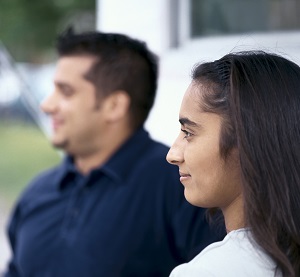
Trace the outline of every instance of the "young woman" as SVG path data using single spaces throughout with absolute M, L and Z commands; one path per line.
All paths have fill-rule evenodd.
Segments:
M 196 65 L 192 74 L 192 81 L 183 97 L 179 117 L 181 131 L 166 157 L 170 164 L 178 165 L 186 199 L 193 205 L 208 208 L 219 208 L 223 214 L 227 231 L 227 235 L 224 240 L 210 245 L 190 262 L 179 266 L 172 271 L 171 277 L 186 276 L 190 277 L 197 276 L 300 276 L 300 69 L 298 65 L 280 56 L 260 51 L 249 51 L 229 54 L 213 62 Z

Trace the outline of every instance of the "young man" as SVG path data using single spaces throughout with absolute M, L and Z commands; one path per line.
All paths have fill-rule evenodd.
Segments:
M 33 180 L 21 197 L 16 206 L 9 227 L 9 237 L 13 253 L 5 276 L 95 277 L 140 276 L 167 276 L 176 265 L 190 260 L 203 248 L 214 241 L 220 239 L 210 228 L 205 219 L 204 210 L 192 207 L 183 197 L 183 189 L 179 182 L 179 175 L 177 170 L 166 162 L 165 157 L 168 150 L 166 146 L 152 140 L 143 127 L 145 121 L 154 102 L 157 85 L 158 66 L 156 56 L 148 50 L 144 43 L 120 34 L 107 34 L 95 32 L 80 34 L 74 34 L 70 29 L 59 37 L 57 45 L 59 57 L 54 78 L 54 91 L 42 104 L 42 108 L 52 119 L 53 134 L 51 140 L 53 145 L 67 153 L 60 165 L 41 174 Z

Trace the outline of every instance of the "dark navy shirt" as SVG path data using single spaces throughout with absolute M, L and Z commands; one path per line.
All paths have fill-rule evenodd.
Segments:
M 5 276 L 40 277 L 68 277 L 167 276 L 176 265 L 190 260 L 206 246 L 219 238 L 210 229 L 205 219 L 203 209 L 193 207 L 184 199 L 183 187 L 179 182 L 178 168 L 166 162 L 167 147 L 152 140 L 144 129 L 139 129 L 113 156 L 106 164 L 94 170 L 87 176 L 83 176 L 76 170 L 71 157 L 66 157 L 59 166 L 43 173 L 34 179 L 22 195 L 14 210 L 9 227 L 9 237 L 14 255 L 9 264 Z

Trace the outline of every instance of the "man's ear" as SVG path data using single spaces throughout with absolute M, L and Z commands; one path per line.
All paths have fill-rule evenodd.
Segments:
M 106 118 L 110 121 L 112 122 L 117 121 L 123 118 L 128 115 L 130 104 L 130 99 L 129 94 L 124 91 L 120 90 L 114 92 L 110 95 L 106 97 L 104 106 L 105 110 Z

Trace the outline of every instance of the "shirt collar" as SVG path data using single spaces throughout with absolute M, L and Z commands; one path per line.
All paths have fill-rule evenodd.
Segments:
M 101 169 L 102 169 L 104 173 L 110 176 L 118 182 L 126 178 L 131 171 L 132 173 L 132 167 L 134 167 L 136 163 L 140 161 L 140 158 L 145 148 L 151 141 L 148 132 L 144 128 L 140 128 L 126 141 L 112 157 L 108 160 L 106 164 L 103 165 Z
M 142 127 L 141 127 L 121 146 L 105 164 L 95 169 L 90 173 L 90 177 L 93 178 L 93 176 L 99 176 L 99 174 L 104 174 L 106 175 L 117 183 L 121 183 L 121 180 L 125 179 L 130 172 L 132 167 L 138 162 L 142 154 L 143 149 L 151 142 L 148 132 Z M 74 164 L 72 156 L 65 156 L 61 164 L 57 169 L 53 182 L 60 188 L 62 188 L 65 180 L 69 177 L 73 175 L 79 174 Z
M 64 181 L 69 177 L 73 175 L 79 174 L 73 162 L 73 158 L 71 156 L 65 155 L 61 163 L 57 168 L 52 180 L 53 184 L 56 184 L 57 188 L 62 188 L 64 184 Z

